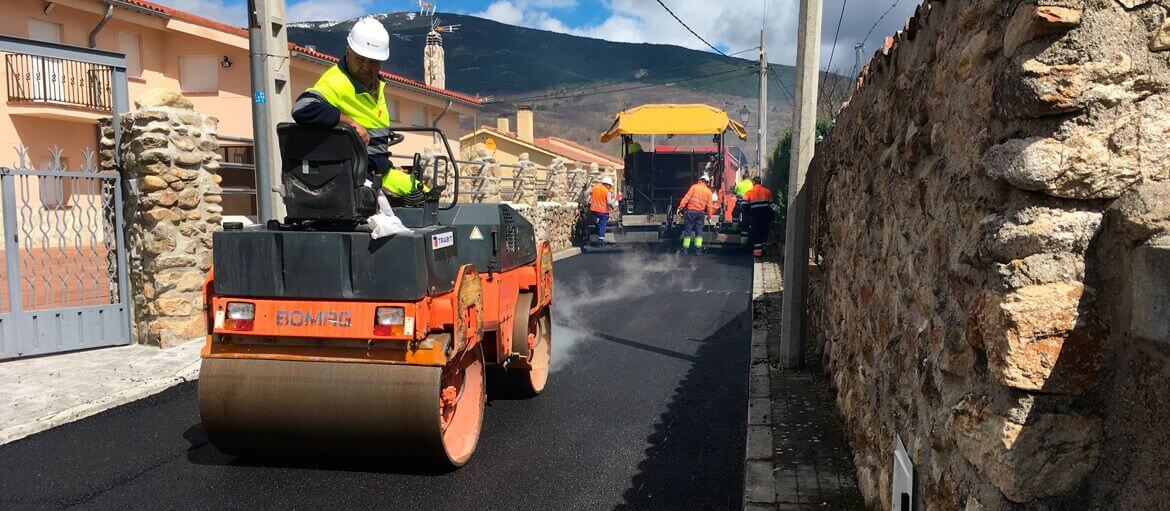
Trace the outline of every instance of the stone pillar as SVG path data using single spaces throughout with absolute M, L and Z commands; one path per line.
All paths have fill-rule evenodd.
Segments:
M 531 162 L 528 158 L 527 153 L 521 153 L 518 165 L 519 167 L 514 174 L 518 181 L 513 181 L 515 189 L 512 202 L 533 205 L 537 202 L 536 193 L 537 168 L 535 163 Z
M 219 229 L 222 213 L 216 121 L 195 111 L 189 99 L 173 91 L 151 90 L 139 97 L 135 103 L 136 110 L 121 117 L 123 140 L 119 149 L 123 160 L 122 172 L 125 179 L 136 180 L 139 196 L 127 197 L 138 213 L 128 218 L 129 274 L 134 307 L 133 338 L 136 343 L 169 347 L 202 337 L 207 333 L 201 287 L 211 265 L 212 233 Z M 112 154 L 112 147 L 103 147 L 103 155 Z

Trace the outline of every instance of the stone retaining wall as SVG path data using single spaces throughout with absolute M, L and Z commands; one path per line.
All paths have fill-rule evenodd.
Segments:
M 838 404 L 849 422 L 861 489 L 871 505 L 889 510 L 894 437 L 900 435 L 915 463 L 920 499 L 926 509 L 1153 509 L 1170 500 L 1165 461 L 1170 458 L 1170 328 L 1167 324 L 1167 242 L 1170 164 L 1170 0 L 981 0 L 965 2 L 928 1 L 863 70 L 855 95 L 841 111 L 831 135 L 820 144 L 812 173 L 815 238 L 826 282 L 812 290 L 810 323 L 838 391 Z

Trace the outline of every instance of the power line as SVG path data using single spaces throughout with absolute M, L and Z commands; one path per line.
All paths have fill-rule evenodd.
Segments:
M 869 30 L 866 35 L 862 40 L 863 42 L 868 40 L 868 39 L 879 23 L 899 4 L 901 0 L 894 0 L 890 6 L 874 23 Z
M 779 77 L 776 73 L 775 70 L 769 67 L 769 75 L 780 85 L 782 89 L 786 94 L 786 98 L 791 108 L 795 108 L 795 101 L 794 96 L 784 83 Z
M 698 34 L 684 22 L 661 0 L 656 0 L 659 5 L 660 5 L 677 21 L 693 35 L 713 50 L 721 55 L 727 57 L 728 55 L 714 46 Z
M 829 59 L 825 68 L 826 72 L 831 71 L 831 65 L 835 54 L 835 50 L 838 40 L 846 7 L 848 0 L 843 0 L 841 9 L 831 50 Z

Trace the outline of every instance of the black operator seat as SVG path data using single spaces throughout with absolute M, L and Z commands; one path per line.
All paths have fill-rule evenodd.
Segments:
M 293 123 L 280 123 L 277 128 L 282 160 L 281 182 L 284 188 L 283 201 L 287 211 L 286 222 L 319 221 L 333 223 L 362 223 L 377 211 L 376 197 L 373 189 L 365 185 L 366 180 L 372 180 L 365 145 L 354 129 L 344 124 L 332 127 L 305 126 Z

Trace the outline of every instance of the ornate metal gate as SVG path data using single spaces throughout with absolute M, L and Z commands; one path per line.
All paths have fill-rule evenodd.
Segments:
M 69 170 L 63 163 L 61 151 L 55 150 L 47 168 L 35 168 L 21 149 L 17 168 L 0 168 L 0 208 L 3 218 L 3 272 L 0 277 L 7 291 L 0 299 L 0 359 L 130 343 L 129 291 L 127 282 L 121 177 L 117 172 L 97 172 L 92 151 L 83 153 L 83 162 L 77 170 Z

